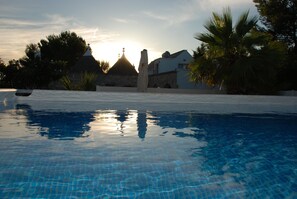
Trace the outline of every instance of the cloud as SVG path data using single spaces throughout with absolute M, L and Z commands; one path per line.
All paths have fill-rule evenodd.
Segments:
M 3 16 L 3 13 L 20 13 L 18 12 L 22 11 L 22 8 L 18 6 L 5 4 L 6 3 L 1 2 L 0 11 L 0 12 Z
M 170 8 L 167 8 L 165 13 L 163 10 L 159 11 L 149 11 L 147 10 L 143 11 L 143 14 L 148 17 L 157 20 L 161 21 L 167 26 L 165 27 L 175 26 L 179 25 L 183 23 L 195 20 L 200 17 L 200 12 L 199 14 L 200 6 L 200 2 L 198 1 L 190 0 L 184 1 L 175 1 L 175 3 L 172 3 Z
M 210 11 L 210 10 L 214 10 L 221 9 L 226 7 L 237 8 L 242 7 L 240 8 L 248 7 L 253 5 L 253 2 L 250 0 L 235 0 L 237 1 L 231 0 L 194 0 L 195 3 L 199 5 L 200 9 Z
M 28 21 L 24 20 L 20 20 L 9 18 L 0 18 L 0 29 L 21 29 L 25 27 L 27 28 L 28 27 L 33 27 L 38 25 L 39 24 Z
M 59 15 L 45 15 L 46 19 L 42 21 L 40 20 L 33 21 L 31 20 L 25 20 L 16 18 L 2 17 L 0 19 L 0 30 L 3 29 L 44 29 L 48 28 L 53 29 L 59 29 L 63 27 L 69 27 L 75 25 L 74 19 L 72 18 L 66 18 Z
M 166 27 L 171 26 L 178 25 L 185 22 L 192 20 L 193 20 L 196 18 L 195 16 L 190 14 L 186 12 L 177 14 L 172 14 L 175 12 L 171 12 L 166 14 L 158 13 L 150 11 L 143 11 L 143 14 L 148 17 L 153 19 L 161 21 L 164 23 L 165 23 Z
M 0 17 L 0 41 L 1 45 L 0 52 L 0 58 L 6 62 L 12 59 L 18 59 L 24 56 L 24 52 L 27 44 L 34 43 L 38 43 L 41 39 L 45 39 L 49 35 L 54 34 L 58 34 L 62 32 L 67 30 L 75 32 L 80 36 L 84 38 L 88 43 L 95 43 L 102 42 L 111 41 L 118 37 L 118 34 L 101 28 L 95 27 L 89 27 L 79 24 L 81 23 L 73 18 L 69 18 L 58 15 L 46 15 L 43 20 L 27 20 L 5 17 Z
M 157 11 L 145 10 L 141 13 L 150 18 L 161 21 L 168 26 L 176 26 L 186 22 L 188 22 L 203 18 L 206 16 L 210 16 L 211 12 L 216 11 L 220 11 L 224 8 L 229 7 L 232 9 L 241 9 L 246 10 L 254 6 L 251 0 L 236 0 L 238 1 L 230 0 L 178 0 L 173 3 L 169 5 L 172 6 L 166 10 L 166 12 Z
M 87 42 L 92 43 L 111 42 L 115 40 L 115 39 L 119 37 L 119 34 L 105 30 L 102 28 L 95 27 L 91 28 L 87 27 L 81 27 L 83 26 L 79 27 L 72 28 L 69 30 L 78 34 L 76 35 L 82 36 L 86 41 Z
M 120 18 L 112 18 L 113 21 L 120 23 L 124 23 L 125 24 L 129 23 L 129 20 Z
M 55 34 L 59 34 L 63 31 L 68 30 L 75 33 L 85 39 L 87 43 L 90 43 L 93 50 L 93 54 L 96 59 L 109 61 L 112 65 L 117 59 L 118 53 L 121 52 L 122 47 L 127 47 L 127 56 L 130 54 L 129 58 L 132 63 L 138 65 L 140 52 L 142 49 L 140 44 L 136 44 L 131 41 L 122 41 L 121 34 L 101 27 L 91 27 L 83 25 L 77 19 L 64 17 L 60 15 L 45 15 L 43 20 L 27 20 L 11 18 L 6 17 L 6 18 L 0 17 L 0 41 L 1 45 L 0 52 L 0 58 L 6 62 L 12 59 L 19 59 L 25 55 L 24 51 L 27 45 L 31 43 L 38 43 L 41 39 L 45 39 L 47 35 Z M 156 55 L 155 51 L 151 51 L 151 53 L 153 59 Z M 123 21 L 119 23 L 126 23 Z

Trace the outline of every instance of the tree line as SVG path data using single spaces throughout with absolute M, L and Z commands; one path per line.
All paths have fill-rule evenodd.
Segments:
M 189 67 L 192 80 L 198 82 L 203 82 L 213 86 L 222 86 L 226 89 L 227 93 L 238 94 L 273 94 L 280 90 L 289 90 L 293 89 L 297 90 L 297 25 L 297 4 L 295 0 L 253 0 L 256 6 L 260 15 L 259 19 L 256 17 L 250 17 L 248 11 L 242 14 L 234 24 L 230 8 L 225 9 L 222 14 L 218 13 L 213 13 L 211 18 L 204 26 L 207 31 L 206 33 L 198 33 L 195 38 L 201 42 L 201 44 L 194 53 L 194 60 Z
M 70 70 L 75 64 L 79 58 L 83 55 L 88 47 L 85 40 L 73 32 L 65 31 L 57 35 L 50 35 L 36 44 L 27 44 L 25 51 L 25 56 L 17 60 L 10 60 L 6 65 L 0 58 L 0 87 L 21 88 L 38 88 L 45 89 L 49 88 L 49 84 L 54 81 L 56 81 L 67 75 Z M 98 61 L 98 65 L 104 70 L 108 70 L 109 64 L 106 62 L 102 61 Z

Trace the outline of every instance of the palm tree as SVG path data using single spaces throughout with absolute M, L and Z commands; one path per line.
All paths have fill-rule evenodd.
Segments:
M 204 25 L 208 33 L 203 33 L 197 34 L 195 38 L 201 41 L 202 45 L 197 50 L 194 54 L 195 61 L 190 66 L 192 79 L 198 81 L 203 81 L 209 84 L 214 85 L 223 84 L 228 93 L 262 93 L 272 89 L 274 87 L 273 82 L 276 75 L 275 69 L 280 63 L 282 55 L 284 51 L 282 45 L 277 42 L 272 42 L 272 38 L 266 33 L 259 32 L 257 29 L 257 17 L 248 18 L 249 12 L 244 12 L 239 18 L 237 22 L 233 26 L 233 21 L 230 9 L 228 8 L 224 10 L 222 15 L 214 13 L 209 22 Z

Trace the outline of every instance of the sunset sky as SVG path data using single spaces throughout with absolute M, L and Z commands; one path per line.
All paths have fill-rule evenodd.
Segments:
M 252 16 L 257 15 L 256 9 L 252 0 L 137 0 L 66 0 L 0 0 L 0 58 L 6 62 L 11 59 L 18 59 L 24 56 L 24 51 L 27 44 L 32 43 L 37 43 L 42 39 L 51 34 L 57 34 L 67 30 L 73 31 L 86 40 L 91 46 L 95 59 L 102 61 L 107 61 L 112 65 L 116 62 L 118 55 L 122 53 L 122 48 L 125 48 L 125 55 L 133 65 L 138 66 L 140 58 L 140 53 L 142 49 L 148 49 L 149 62 L 161 56 L 163 52 L 168 51 L 172 53 L 185 49 L 191 54 L 197 47 L 199 43 L 194 37 L 196 33 L 205 31 L 203 26 L 210 17 L 213 11 L 218 12 L 222 12 L 223 8 L 230 7 L 235 18 L 244 11 L 249 10 Z

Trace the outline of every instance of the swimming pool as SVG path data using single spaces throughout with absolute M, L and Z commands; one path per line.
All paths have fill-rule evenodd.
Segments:
M 223 103 L 204 103 L 209 96 L 200 96 L 200 101 L 193 95 L 175 97 L 188 100 L 186 102 L 173 103 L 173 95 L 169 97 L 171 101 L 160 104 L 169 95 L 147 95 L 143 98 L 137 94 L 128 94 L 124 97 L 116 98 L 124 94 L 88 94 L 97 96 L 97 100 L 78 97 L 76 92 L 66 94 L 71 100 L 59 97 L 59 101 L 54 95 L 56 91 L 45 97 L 45 93 L 20 99 L 1 109 L 0 116 L 0 198 L 49 198 L 59 197 L 82 198 L 287 198 L 297 198 L 297 152 L 296 148 L 297 134 L 297 118 L 294 98 L 278 104 L 275 99 L 269 99 L 270 105 L 256 99 L 240 100 L 241 104 Z M 136 101 L 128 99 L 128 95 Z

